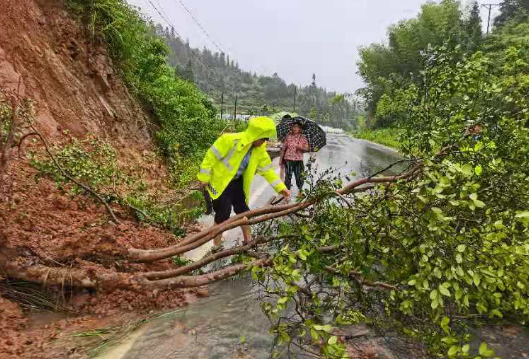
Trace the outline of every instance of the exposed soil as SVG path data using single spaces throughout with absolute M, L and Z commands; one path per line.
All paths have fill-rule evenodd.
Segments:
M 36 109 L 35 126 L 50 143 L 63 143 L 74 137 L 80 139 L 93 136 L 106 140 L 117 150 L 120 166 L 143 180 L 148 187 L 174 198 L 167 186 L 169 176 L 166 166 L 155 154 L 149 128 L 152 124 L 149 115 L 138 101 L 131 96 L 116 72 L 105 48 L 88 39 L 83 28 L 69 16 L 61 0 L 3 0 L 0 15 L 0 90 L 32 100 Z M 115 259 L 127 248 L 157 248 L 174 244 L 178 239 L 169 232 L 139 223 L 125 208 L 113 207 L 121 223 L 117 225 L 111 224 L 103 206 L 87 196 L 73 196 L 57 188 L 50 179 L 42 178 L 36 182 L 36 171 L 25 156 L 31 150 L 42 151 L 42 144 L 26 141 L 20 152 L 14 147 L 6 174 L 0 180 L 0 259 L 16 260 L 26 265 L 39 264 L 128 272 L 140 270 L 162 270 L 174 266 L 170 260 L 149 264 L 133 264 Z M 151 312 L 185 305 L 195 291 L 176 291 L 144 293 L 117 291 L 110 292 L 80 291 L 72 292 L 55 287 L 51 294 L 63 296 L 61 307 L 70 311 L 67 318 L 53 319 L 48 323 L 36 323 L 28 320 L 32 313 L 6 297 L 9 293 L 0 291 L 0 358 L 48 358 L 83 357 L 73 347 L 75 343 L 53 347 L 54 339 L 67 333 L 121 322 L 126 318 L 141 317 Z M 65 277 L 65 289 L 69 281 Z

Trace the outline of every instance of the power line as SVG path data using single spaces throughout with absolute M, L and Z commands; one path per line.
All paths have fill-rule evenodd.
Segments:
M 161 11 L 164 17 L 163 18 L 166 22 L 170 22 L 168 20 L 169 16 L 168 18 L 167 14 L 161 5 L 158 1 L 159 0 L 154 0 L 156 4 L 157 4 Z
M 196 53 L 191 49 L 186 46 L 186 50 L 203 66 L 206 71 L 206 75 L 208 79 L 214 82 L 221 88 L 223 87 L 221 83 L 212 75 L 216 75 L 215 74 L 212 69 L 208 67 Z M 176 31 L 174 26 L 168 18 L 164 14 L 165 12 L 162 6 L 159 4 L 160 9 L 157 8 L 155 4 L 151 0 L 147 0 L 153 8 L 158 14 L 167 24 L 174 32 L 180 40 L 184 43 L 183 37 Z
M 167 24 L 174 32 L 182 42 L 184 42 L 183 38 L 175 29 L 174 25 L 162 14 L 163 8 L 160 6 L 161 11 L 155 6 L 151 0 L 148 0 L 148 1 L 154 9 Z M 204 68 L 208 71 L 212 71 L 200 58 L 199 56 L 194 53 L 192 49 L 188 49 L 188 52 L 198 60 Z
M 209 34 L 202 25 L 200 21 L 198 19 L 189 9 L 184 3 L 183 0 L 178 0 L 180 4 L 183 8 L 191 17 L 195 23 L 206 36 L 212 43 L 217 49 L 218 51 L 222 53 L 226 53 L 218 44 Z

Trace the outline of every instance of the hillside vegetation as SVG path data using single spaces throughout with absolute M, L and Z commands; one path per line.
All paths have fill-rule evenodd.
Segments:
M 316 74 L 307 74 L 307 85 L 303 86 L 288 84 L 276 73 L 270 76 L 260 75 L 242 70 L 236 61 L 223 53 L 213 52 L 206 48 L 200 49 L 192 48 L 189 43 L 185 42 L 176 35 L 173 29 L 164 28 L 157 24 L 155 28 L 156 33 L 162 37 L 171 50 L 168 57 L 169 63 L 176 68 L 177 75 L 197 85 L 212 101 L 220 113 L 221 106 L 224 114 L 233 116 L 235 109 L 235 99 L 237 95 L 237 113 L 250 115 L 255 114 L 261 114 L 266 115 L 281 111 L 295 112 L 315 120 L 322 124 L 345 129 L 355 128 L 357 116 L 363 112 L 362 105 L 353 94 L 342 94 L 322 88 L 318 86 Z M 222 98 L 225 103 L 222 107 Z
M 528 19 L 529 5 L 528 0 L 507 0 L 502 3 L 500 15 L 496 20 L 490 36 L 482 33 L 482 25 L 479 6 L 476 1 L 465 7 L 461 2 L 453 0 L 443 0 L 439 3 L 427 2 L 416 18 L 401 21 L 389 28 L 387 40 L 383 43 L 375 43 L 360 49 L 359 72 L 367 86 L 359 91 L 366 100 L 368 116 L 368 126 L 373 127 L 397 126 L 400 120 L 405 120 L 409 113 L 388 108 L 388 103 L 402 95 L 401 88 L 413 85 L 419 86 L 425 82 L 424 73 L 426 64 L 423 60 L 423 54 L 433 48 L 442 46 L 456 54 L 453 58 L 454 63 L 462 60 L 464 55 L 482 51 L 488 54 L 491 58 L 499 60 L 497 65 L 502 66 L 502 51 L 511 46 L 526 48 L 529 42 L 529 23 Z

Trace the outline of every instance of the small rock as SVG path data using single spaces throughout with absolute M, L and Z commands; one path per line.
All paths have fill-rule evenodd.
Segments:
M 207 287 L 199 287 L 196 292 L 197 297 L 206 298 L 204 297 L 209 297 L 209 288 Z
M 75 296 L 72 300 L 72 305 L 75 309 L 79 309 L 90 303 L 91 297 L 89 294 L 83 294 Z

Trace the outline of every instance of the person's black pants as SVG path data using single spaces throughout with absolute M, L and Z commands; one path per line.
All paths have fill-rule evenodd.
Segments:
M 301 190 L 303 186 L 304 180 L 303 176 L 304 170 L 304 165 L 303 161 L 293 161 L 285 160 L 285 184 L 290 191 L 291 186 L 292 176 L 295 175 L 296 184 L 299 190 Z
M 247 204 L 246 204 L 243 186 L 243 180 L 242 176 L 238 179 L 232 180 L 219 198 L 213 200 L 213 208 L 215 212 L 215 223 L 218 224 L 222 223 L 230 218 L 232 207 L 236 215 L 250 210 Z

